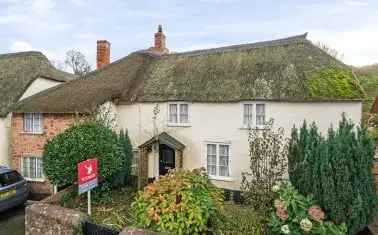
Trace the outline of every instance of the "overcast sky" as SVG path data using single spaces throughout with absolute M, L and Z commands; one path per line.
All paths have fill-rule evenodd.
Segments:
M 5 53 L 29 50 L 39 50 L 55 61 L 63 61 L 66 51 L 73 49 L 81 51 L 94 66 L 97 40 L 106 39 L 112 43 L 112 60 L 118 59 L 133 51 L 150 47 L 153 43 L 153 36 L 158 24 L 162 24 L 167 38 L 167 46 L 172 51 L 182 51 L 275 39 L 309 32 L 309 40 L 324 42 L 342 53 L 344 62 L 348 64 L 359 65 L 378 63 L 378 0 L 372 0 L 218 0 L 141 0 L 135 1 L 125 0 L 0 0 L 0 53 Z

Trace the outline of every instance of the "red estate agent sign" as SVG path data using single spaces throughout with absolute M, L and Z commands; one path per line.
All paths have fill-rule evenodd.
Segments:
M 78 178 L 79 194 L 86 192 L 95 187 L 98 185 L 98 178 L 97 180 L 98 174 L 98 162 L 96 158 L 92 158 L 94 159 L 89 159 L 82 162 L 78 163 L 77 170 L 78 168 Z

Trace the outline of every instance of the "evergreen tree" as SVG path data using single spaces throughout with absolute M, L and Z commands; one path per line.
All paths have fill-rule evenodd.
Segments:
M 130 185 L 131 183 L 131 166 L 133 154 L 132 147 L 127 131 L 121 130 L 119 134 L 119 139 L 121 144 L 122 150 L 124 153 L 125 158 L 124 160 L 124 164 L 122 172 L 120 172 L 119 178 L 116 182 L 118 183 L 116 184 Z
M 322 138 L 314 123 L 309 128 L 305 122 L 299 132 L 294 128 L 292 132 L 292 138 L 289 149 L 289 171 L 290 179 L 294 186 L 302 193 L 306 195 L 313 195 L 315 200 L 317 200 L 325 210 L 331 219 L 337 223 L 347 223 L 349 234 L 354 234 L 362 230 L 366 225 L 370 223 L 377 210 L 377 197 L 375 189 L 374 180 L 371 170 L 373 165 L 374 145 L 366 130 L 357 127 L 344 116 L 336 131 L 331 127 L 328 131 L 328 138 Z

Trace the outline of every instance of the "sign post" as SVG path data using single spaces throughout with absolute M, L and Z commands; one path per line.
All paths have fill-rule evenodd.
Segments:
M 98 186 L 98 162 L 96 158 L 92 158 L 94 159 L 88 159 L 82 162 L 78 163 L 77 167 L 78 171 L 78 181 L 79 195 L 83 193 L 87 192 L 88 206 L 88 214 L 91 215 L 91 189 L 92 189 Z

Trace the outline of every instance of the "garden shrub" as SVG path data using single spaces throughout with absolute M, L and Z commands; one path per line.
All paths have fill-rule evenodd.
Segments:
M 119 134 L 119 139 L 122 149 L 124 153 L 124 157 L 123 166 L 119 173 L 118 173 L 113 181 L 113 186 L 120 187 L 128 185 L 129 186 L 132 184 L 131 179 L 131 167 L 133 154 L 131 142 L 127 131 L 121 130 Z
M 77 163 L 93 157 L 98 158 L 99 164 L 99 175 L 101 179 L 106 181 L 111 182 L 115 175 L 121 170 L 124 165 L 125 157 L 117 133 L 99 122 L 88 121 L 77 124 L 54 137 L 53 139 L 49 140 L 44 147 L 43 158 L 43 167 L 44 173 L 51 183 L 58 185 L 67 185 L 74 184 L 77 180 Z
M 345 224 L 337 225 L 329 221 L 326 221 L 326 216 L 322 209 L 318 206 L 315 203 L 310 197 L 306 197 L 298 193 L 298 192 L 290 183 L 286 183 L 279 186 L 277 185 L 273 188 L 276 193 L 276 198 L 268 224 L 269 234 L 275 235 L 276 234 L 287 234 L 298 235 L 303 234 L 346 235 L 347 233 L 347 228 Z
M 242 180 L 241 189 L 245 203 L 252 206 L 255 210 L 258 213 L 263 217 L 265 217 L 273 200 L 274 195 L 271 189 L 273 185 L 282 180 L 286 171 L 287 167 L 288 142 L 284 137 L 284 132 L 283 128 L 273 129 L 273 119 L 270 122 L 266 124 L 266 128 L 260 130 L 252 129 L 249 134 L 249 144 L 250 170 L 247 172 L 242 172 Z
M 254 210 L 253 208 L 246 206 L 242 206 L 230 203 L 226 203 L 222 208 L 219 214 L 219 218 L 216 218 L 211 222 L 213 234 L 226 235 L 235 235 L 239 234 L 248 235 L 258 235 L 262 234 L 262 225 L 263 221 Z
M 132 204 L 131 209 L 131 216 L 134 220 L 134 226 L 145 228 L 159 232 L 166 232 L 176 234 L 198 234 L 208 230 L 209 222 L 210 217 L 216 218 L 223 199 L 221 192 L 212 184 L 204 170 L 185 171 L 177 170 L 171 171 L 166 175 L 161 177 L 153 183 L 145 187 L 144 191 L 139 192 L 139 195 Z
M 355 126 L 343 116 L 336 131 L 332 128 L 329 129 L 327 137 L 322 137 L 314 123 L 309 128 L 305 122 L 299 131 L 295 128 L 293 128 L 289 151 L 289 170 L 290 180 L 300 193 L 307 195 L 313 195 L 314 199 L 323 207 L 331 220 L 338 224 L 345 222 L 348 227 L 349 234 L 354 234 L 360 231 L 368 224 L 372 221 L 373 217 L 376 213 L 377 205 L 377 198 L 372 171 L 374 152 L 374 145 L 373 141 L 369 136 L 367 130 Z

